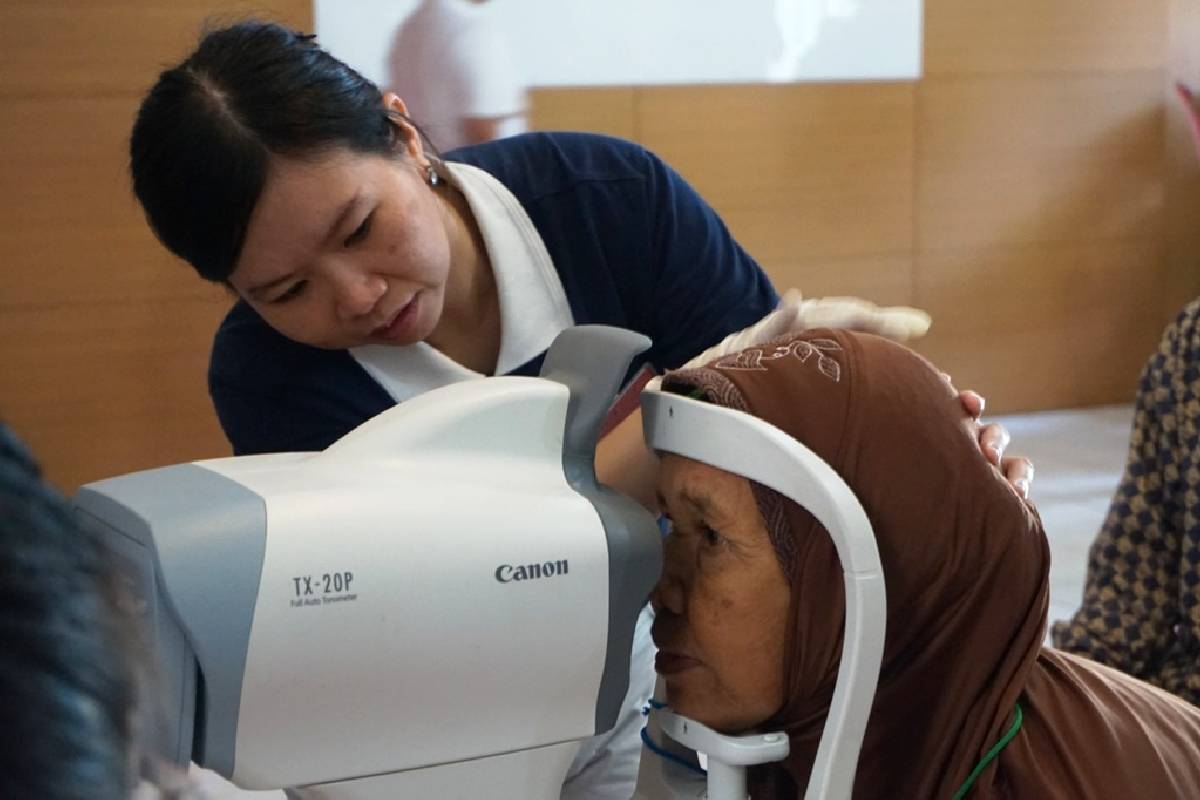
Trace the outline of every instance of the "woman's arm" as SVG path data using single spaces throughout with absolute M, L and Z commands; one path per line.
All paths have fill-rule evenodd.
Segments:
M 1194 616 L 1186 610 L 1198 606 L 1200 566 L 1184 557 L 1185 542 L 1200 540 L 1200 521 L 1186 496 L 1197 493 L 1194 444 L 1187 437 L 1196 427 L 1194 370 L 1200 361 L 1200 304 L 1194 302 L 1165 333 L 1157 353 L 1150 358 L 1141 376 L 1125 473 L 1113 496 L 1108 514 L 1090 549 L 1082 604 L 1071 620 L 1054 624 L 1053 637 L 1056 647 L 1081 654 L 1171 691 L 1193 702 L 1200 702 L 1200 684 Z
M 658 457 L 645 445 L 642 429 L 642 415 L 640 408 L 635 410 L 616 426 L 597 444 L 595 462 L 597 476 L 600 482 L 634 499 L 653 513 L 658 514 L 656 496 Z

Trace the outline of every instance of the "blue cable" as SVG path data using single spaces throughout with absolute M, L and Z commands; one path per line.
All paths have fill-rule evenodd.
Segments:
M 676 754 L 661 748 L 649 735 L 646 727 L 644 726 L 641 731 L 641 738 L 645 746 L 660 757 L 677 764 L 700 775 L 707 776 L 707 771 L 696 764 L 692 763 Z M 664 707 L 660 704 L 654 707 Z M 652 699 L 650 704 L 655 705 Z

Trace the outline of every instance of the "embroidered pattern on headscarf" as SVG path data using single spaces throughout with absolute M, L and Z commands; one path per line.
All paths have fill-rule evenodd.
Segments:
M 817 368 L 821 373 L 835 382 L 840 381 L 841 367 L 837 360 L 826 355 L 825 352 L 840 352 L 843 348 L 836 342 L 830 339 L 793 340 L 785 344 L 767 348 L 751 348 L 722 358 L 711 365 L 716 368 L 731 370 L 756 371 L 766 371 L 768 362 L 789 357 L 793 357 L 806 364 L 815 354 Z

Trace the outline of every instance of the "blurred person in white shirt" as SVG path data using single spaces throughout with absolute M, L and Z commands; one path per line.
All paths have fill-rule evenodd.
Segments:
M 525 131 L 526 91 L 507 40 L 486 0 L 425 0 L 399 25 L 388 59 L 388 86 L 404 100 L 411 117 L 418 122 L 438 149 L 445 151 Z

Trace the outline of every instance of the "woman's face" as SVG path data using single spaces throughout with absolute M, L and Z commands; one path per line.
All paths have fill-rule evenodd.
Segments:
M 440 320 L 452 258 L 447 205 L 425 181 L 423 165 L 427 163 L 417 146 L 409 145 L 408 151 L 393 157 L 360 154 L 341 148 L 303 159 L 273 157 L 264 190 L 252 214 L 242 252 L 228 282 L 275 329 L 292 340 L 328 349 L 341 349 L 372 343 L 406 345 L 426 339 Z
M 673 524 L 666 540 L 664 572 L 651 597 L 656 613 L 652 636 L 659 650 L 655 668 L 666 680 L 667 702 L 675 711 L 723 732 L 739 732 L 761 723 L 778 711 L 783 702 L 784 646 L 791 592 L 746 479 L 679 456 L 667 455 L 662 458 L 658 502 Z

